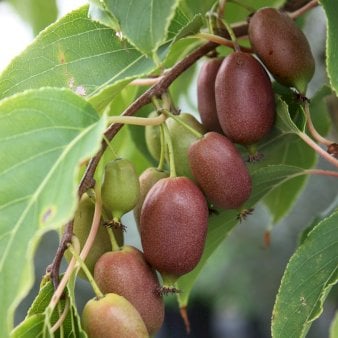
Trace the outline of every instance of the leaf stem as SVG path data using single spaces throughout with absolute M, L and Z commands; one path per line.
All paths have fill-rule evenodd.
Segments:
M 136 79 L 130 82 L 128 85 L 135 86 L 151 86 L 158 83 L 163 77 L 164 76 L 158 76 L 160 77 L 146 78 Z
M 291 13 L 289 13 L 289 15 L 292 19 L 296 19 L 297 17 L 301 16 L 306 13 L 306 12 L 319 5 L 319 4 L 318 0 L 313 0 L 309 2 L 302 7 L 295 11 Z
M 81 268 L 85 274 L 88 280 L 92 287 L 95 294 L 96 294 L 97 298 L 101 298 L 104 297 L 103 293 L 102 293 L 94 279 L 91 273 L 85 263 L 81 258 L 74 248 L 72 244 L 70 244 L 68 248 L 76 260 L 78 265 L 80 265 Z M 75 241 L 79 241 L 74 235 L 73 240 Z
M 65 306 L 63 311 L 61 315 L 55 323 L 51 328 L 50 330 L 53 334 L 54 333 L 59 329 L 66 318 L 67 315 L 70 307 L 70 302 L 68 297 L 65 302 Z
M 325 159 L 336 167 L 338 168 L 338 160 L 325 151 L 315 142 L 306 134 L 303 132 L 299 132 L 297 135 L 302 138 L 302 140 L 308 144 L 311 147 L 320 155 Z
M 311 117 L 309 106 L 309 102 L 307 100 L 304 104 L 304 108 L 307 126 L 309 131 L 315 140 L 320 143 L 326 146 L 328 146 L 334 143 L 334 142 L 330 140 L 325 138 L 318 133 L 313 124 Z
M 164 122 L 166 118 L 166 116 L 164 115 L 160 115 L 156 117 L 151 118 L 145 117 L 125 116 L 122 116 L 121 115 L 117 116 L 111 116 L 108 118 L 109 124 L 117 124 L 115 123 L 123 124 L 127 124 L 143 126 L 158 125 Z
M 216 35 L 204 32 L 201 32 L 196 34 L 192 37 L 194 37 L 210 41 L 219 44 L 217 45 L 222 45 L 227 46 L 227 47 L 236 49 L 236 43 L 239 49 L 240 50 L 250 53 L 253 52 L 252 48 L 244 47 L 245 46 L 240 46 L 237 42 L 235 43 L 232 41 L 218 35 Z
M 309 169 L 304 171 L 305 174 L 318 175 L 328 176 L 337 177 L 338 179 L 338 172 L 326 170 L 320 169 Z

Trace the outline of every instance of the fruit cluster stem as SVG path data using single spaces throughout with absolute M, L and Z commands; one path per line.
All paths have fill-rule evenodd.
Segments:
M 68 248 L 75 259 L 85 274 L 88 280 L 92 287 L 95 294 L 96 294 L 97 298 L 103 298 L 104 296 L 100 289 L 99 288 L 93 277 L 85 263 L 81 258 L 74 248 L 72 244 L 70 244 Z M 78 242 L 78 240 L 75 236 L 74 241 L 77 240 Z
M 96 195 L 96 199 L 94 215 L 90 232 L 85 243 L 83 248 L 80 254 L 80 259 L 85 260 L 94 242 L 98 229 L 100 225 L 102 205 L 101 194 L 99 185 L 95 188 Z M 73 257 L 70 262 L 59 284 L 54 293 L 48 306 L 48 310 L 52 313 L 60 299 L 63 294 L 65 288 L 72 274 L 75 269 L 76 261 L 74 257 Z
M 326 146 L 328 146 L 334 143 L 334 142 L 330 140 L 325 138 L 318 133 L 314 126 L 312 121 L 309 107 L 309 103 L 306 101 L 304 105 L 304 109 L 305 113 L 307 126 L 309 131 L 315 140 L 320 143 Z
M 174 177 L 178 176 L 176 174 L 175 162 L 173 148 L 171 137 L 169 131 L 169 130 L 166 124 L 163 124 L 163 129 L 165 138 L 165 142 L 168 148 L 169 165 L 170 169 L 170 177 Z

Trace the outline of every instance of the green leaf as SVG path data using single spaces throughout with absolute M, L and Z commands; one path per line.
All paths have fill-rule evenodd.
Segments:
M 334 318 L 331 324 L 330 329 L 330 334 L 329 338 L 334 338 L 338 337 L 338 312 L 337 310 Z
M 326 0 L 320 0 L 326 14 L 327 20 L 327 34 L 326 51 L 327 59 L 326 57 L 327 70 L 330 81 L 332 87 L 338 96 L 338 65 L 336 61 L 338 53 L 338 24 L 337 19 L 338 13 L 338 9 L 334 1 Z
M 279 164 L 290 165 L 306 169 L 313 167 L 316 163 L 317 157 L 316 153 L 296 135 L 299 131 L 298 128 L 291 119 L 288 108 L 294 104 L 291 96 L 289 105 L 279 99 L 277 101 L 277 113 L 278 115 L 276 125 L 281 131 L 262 144 L 259 150 L 264 154 L 265 162 L 272 164 Z M 264 198 L 264 202 L 272 214 L 272 223 L 275 224 L 285 216 L 292 206 L 304 187 L 307 180 L 307 176 L 303 176 L 295 179 L 291 182 L 287 182 L 271 192 Z M 316 116 L 316 120 L 320 120 L 319 112 L 315 111 L 315 108 L 318 104 L 318 100 L 322 93 L 317 96 L 319 97 L 314 98 L 312 110 L 314 116 Z M 295 111 L 299 111 L 298 104 L 296 108 L 290 107 Z M 302 121 L 302 128 L 306 128 L 305 127 Z M 323 127 L 327 128 L 324 122 Z M 300 115 L 303 115 L 302 110 Z
M 24 0 L 26 1 L 18 0 L 10 0 L 10 2 L 15 8 L 25 21 L 26 20 L 32 27 L 34 35 L 38 34 L 39 32 L 52 23 L 57 19 L 58 10 L 57 7 L 56 0 Z
M 320 222 L 309 234 L 307 238 L 294 254 L 291 258 L 284 273 L 273 311 L 272 328 L 272 336 L 275 338 L 300 338 L 305 336 L 314 320 L 319 317 L 323 309 L 323 303 L 330 289 L 338 280 L 337 268 L 338 256 L 338 209 L 333 214 Z
M 153 71 L 155 66 L 151 59 L 147 58 L 125 41 L 121 42 L 115 35 L 113 30 L 91 20 L 87 16 L 88 6 L 84 6 L 62 18 L 42 32 L 24 52 L 14 59 L 4 72 L 0 76 L 0 98 L 2 98 L 27 89 L 38 88 L 45 86 L 66 87 L 82 95 L 90 96 L 98 110 L 102 109 L 128 82 L 136 77 L 140 77 Z
M 0 102 L 0 152 L 2 156 L 0 167 L 0 275 L 6 277 L 0 279 L 0 297 L 1 301 L 0 318 L 0 326 L 5 335 L 11 330 L 13 323 L 13 314 L 16 307 L 33 284 L 33 255 L 39 239 L 46 230 L 56 229 L 69 220 L 74 212 L 76 201 L 77 179 L 79 163 L 93 155 L 99 148 L 101 136 L 105 128 L 105 118 L 99 119 L 93 108 L 84 100 L 69 90 L 52 88 L 37 90 L 31 90 L 8 98 Z
M 166 37 L 170 23 L 175 13 L 175 10 L 178 4 L 179 0 L 164 0 L 160 1 L 150 0 L 126 0 L 122 1 L 116 0 L 104 0 L 106 7 L 118 21 L 119 25 L 119 29 L 132 45 L 133 45 L 144 54 L 151 55 L 157 50 Z
M 178 280 L 177 285 L 183 292 L 177 295 L 180 307 L 183 307 L 187 305 L 190 293 L 194 283 L 202 269 L 211 255 L 226 237 L 230 231 L 238 222 L 238 211 L 234 210 L 229 210 L 227 211 L 222 211 L 218 214 L 213 214 L 209 219 L 207 239 L 204 251 L 201 260 L 195 269 L 191 272 L 183 276 Z M 303 169 L 290 166 L 277 165 L 260 168 L 252 173 L 253 189 L 250 199 L 245 204 L 244 208 L 250 208 L 256 204 L 264 195 L 284 182 L 298 176 L 303 174 Z
M 277 96 L 276 105 L 276 109 L 277 115 L 275 125 L 277 129 L 286 134 L 290 133 L 294 133 L 295 134 L 299 133 L 299 129 L 292 119 L 291 118 L 289 112 L 289 108 L 287 103 L 278 97 Z M 304 128 L 304 121 L 303 124 L 302 128 Z
M 39 338 L 53 338 L 54 334 L 50 331 L 50 327 L 46 327 L 45 322 L 45 318 L 44 314 L 39 313 L 41 314 L 36 314 L 30 317 L 15 328 L 15 330 L 11 333 L 10 338 L 30 338 L 34 337 Z

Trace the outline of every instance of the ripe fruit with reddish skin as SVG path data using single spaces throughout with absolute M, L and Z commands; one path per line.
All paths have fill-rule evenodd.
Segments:
M 239 152 L 230 140 L 226 137 L 220 134 L 213 132 L 209 132 L 202 138 L 191 145 L 189 152 L 189 161 L 193 174 L 202 190 L 212 204 L 217 207 L 225 209 L 235 209 L 241 207 L 244 202 L 249 198 L 252 187 L 251 179 L 247 168 Z
M 88 301 L 85 306 L 82 313 L 82 325 L 89 338 L 129 338 L 133 337 L 142 338 L 150 337 L 140 315 L 134 307 L 123 297 L 116 294 L 110 293 L 99 299 L 95 298 Z
M 145 171 L 139 176 L 140 188 L 140 196 L 137 204 L 134 209 L 134 216 L 138 227 L 139 227 L 141 210 L 144 200 L 147 194 L 151 188 L 155 183 L 161 179 L 169 176 L 168 172 L 152 167 L 145 169 Z
M 94 278 L 100 289 L 103 293 L 116 293 L 126 298 L 137 310 L 140 314 L 147 328 L 149 334 L 153 334 L 158 331 L 162 324 L 164 317 L 164 305 L 162 297 L 158 295 L 157 291 L 160 286 L 156 273 L 145 260 L 142 252 L 131 246 L 124 246 L 121 250 L 106 253 L 100 257 L 95 266 L 94 274 Z
M 197 82 L 197 88 L 198 110 L 200 114 L 201 120 L 203 125 L 207 131 L 214 131 L 222 133 L 222 129 L 219 123 L 217 113 L 215 98 L 215 82 L 216 76 L 223 59 L 216 58 L 212 58 L 205 62 L 203 64 L 200 70 Z
M 74 216 L 73 228 L 73 232 L 79 240 L 81 249 L 82 249 L 88 237 L 89 233 L 91 229 L 92 221 L 94 216 L 95 206 L 94 202 L 89 198 L 87 194 L 84 194 L 80 201 L 77 209 Z M 100 225 L 96 236 L 93 244 L 87 257 L 86 258 L 85 263 L 92 274 L 94 271 L 94 267 L 96 262 L 102 254 L 108 251 L 111 251 L 111 242 L 108 235 L 107 231 L 103 225 Z M 121 229 L 113 229 L 114 234 L 117 241 L 118 245 L 123 246 L 123 233 Z M 65 257 L 69 262 L 73 255 L 67 250 L 65 253 Z M 86 276 L 81 269 L 79 272 L 79 276 L 86 279 Z
M 188 150 L 190 146 L 198 137 L 194 134 L 172 118 L 168 118 L 166 123 L 167 123 L 172 142 L 175 164 L 176 172 L 178 176 L 185 176 L 189 178 L 194 179 L 190 169 L 188 161 Z M 191 127 L 201 134 L 205 134 L 205 129 L 197 119 L 192 115 L 187 113 L 183 113 L 179 115 L 178 114 L 177 118 Z
M 160 180 L 152 187 L 147 195 L 142 207 L 140 223 L 141 233 L 141 239 L 145 257 L 148 262 L 166 278 L 170 276 L 172 280 L 190 271 L 196 266 L 199 261 L 203 251 L 207 231 L 208 213 L 208 206 L 204 196 L 197 186 L 189 179 L 185 177 L 168 177 Z
M 273 125 L 275 116 L 275 106 L 274 95 L 270 79 L 263 67 L 252 55 L 242 52 L 235 52 L 225 58 L 217 74 L 215 85 L 215 93 L 218 118 L 223 131 L 233 142 L 246 145 L 254 144 L 265 136 L 271 129 Z
M 249 24 L 249 38 L 255 52 L 260 58 L 278 82 L 284 85 L 296 88 L 301 94 L 305 94 L 308 82 L 310 81 L 314 73 L 315 67 L 315 63 L 310 46 L 304 34 L 287 14 L 279 12 L 276 8 L 262 8 L 255 13 L 250 19 Z

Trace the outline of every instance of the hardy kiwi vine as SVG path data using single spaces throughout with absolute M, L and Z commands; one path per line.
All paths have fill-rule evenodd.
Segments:
M 196 38 L 210 41 L 199 47 L 171 68 L 171 69 L 163 71 L 161 75 L 157 77 L 145 79 L 137 79 L 131 82 L 130 85 L 143 86 L 152 86 L 140 96 L 119 116 L 110 117 L 109 126 L 104 133 L 101 144 L 101 148 L 89 162 L 85 172 L 78 188 L 78 197 L 80 198 L 85 192 L 94 187 L 95 183 L 94 176 L 97 166 L 109 143 L 119 131 L 124 124 L 159 125 L 165 120 L 170 113 L 164 111 L 157 117 L 151 119 L 147 118 L 132 117 L 139 109 L 148 104 L 156 102 L 156 99 L 166 93 L 173 81 L 203 56 L 213 52 L 217 46 L 222 45 L 238 49 L 244 52 L 252 52 L 251 48 L 243 47 L 237 44 L 239 38 L 247 36 L 248 32 L 248 23 L 241 23 L 238 25 L 233 25 L 230 31 L 232 36 L 232 29 L 234 33 L 230 40 L 229 27 L 217 27 L 216 35 L 204 33 L 195 34 Z M 67 268 L 60 282 L 59 275 L 60 264 L 65 251 L 72 244 L 73 234 L 73 221 L 70 221 L 66 226 L 53 261 L 47 268 L 47 273 L 53 281 L 55 291 L 49 306 L 50 314 L 54 309 L 63 293 L 69 279 L 75 269 L 79 266 L 74 256 Z M 326 140 L 317 133 L 313 126 L 308 109 L 308 102 L 305 102 L 304 107 L 306 115 L 308 128 L 314 139 L 328 147 L 328 153 L 324 150 L 305 133 L 298 133 L 303 140 L 323 157 L 338 168 L 338 161 L 335 157 L 329 150 L 335 146 L 330 140 Z M 101 214 L 101 207 L 100 192 L 96 191 L 96 197 L 95 211 L 90 233 L 84 246 L 81 252 L 78 256 L 80 261 L 84 261 L 93 243 L 97 231 L 99 227 Z M 293 20 L 318 5 L 318 0 L 310 0 L 301 6 L 297 6 L 290 11 L 289 15 Z M 338 177 L 338 173 L 333 171 L 312 169 L 304 171 L 304 174 L 325 175 Z M 218 16 L 224 9 L 225 1 L 221 1 L 218 10 Z

